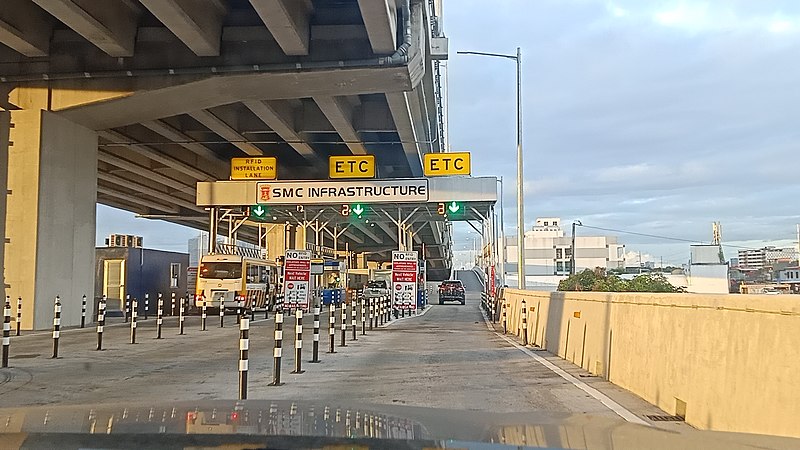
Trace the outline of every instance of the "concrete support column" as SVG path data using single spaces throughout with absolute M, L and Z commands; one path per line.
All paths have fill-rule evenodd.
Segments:
M 0 132 L 0 151 L 6 144 L 8 148 L 8 162 L 5 166 L 8 176 L 5 215 L 5 243 L 4 247 L 5 293 L 13 298 L 21 296 L 23 300 L 23 329 L 47 329 L 52 322 L 52 307 L 55 296 L 60 295 L 62 302 L 61 325 L 75 325 L 80 323 L 82 295 L 94 299 L 95 223 L 97 176 L 97 133 L 71 122 L 54 113 L 37 109 L 11 110 L 8 138 L 3 140 Z

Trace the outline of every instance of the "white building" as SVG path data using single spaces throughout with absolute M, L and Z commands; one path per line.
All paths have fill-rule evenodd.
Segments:
M 532 285 L 542 284 L 556 284 L 570 274 L 571 267 L 572 237 L 565 235 L 560 218 L 547 217 L 549 218 L 538 218 L 533 228 L 525 233 L 525 266 L 527 282 Z M 617 238 L 613 236 L 593 236 L 577 235 L 575 240 L 576 254 L 576 272 L 599 267 L 608 269 L 624 268 L 624 245 L 618 243 Z M 512 278 L 516 278 L 517 266 L 517 247 L 516 236 L 511 236 L 506 238 L 506 271 Z
M 796 249 L 788 248 L 765 247 L 760 249 L 738 250 L 738 267 L 743 270 L 758 270 L 767 267 L 771 267 L 780 262 L 790 262 L 798 259 L 798 253 Z
M 687 278 L 686 290 L 691 293 L 728 294 L 730 286 L 728 265 L 725 261 L 720 245 L 690 245 L 690 252 L 691 255 L 689 264 L 686 268 L 686 280 Z

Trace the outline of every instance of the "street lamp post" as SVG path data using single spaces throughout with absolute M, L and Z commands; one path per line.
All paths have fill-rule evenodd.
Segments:
M 525 265 L 524 226 L 524 205 L 523 162 L 522 123 L 522 92 L 521 75 L 522 77 L 521 65 L 522 59 L 521 54 L 521 50 L 518 46 L 516 55 L 512 55 L 491 53 L 468 51 L 459 51 L 458 54 L 496 57 L 514 60 L 517 66 L 517 179 L 517 244 L 518 288 L 525 289 Z
M 571 243 L 570 274 L 573 275 L 576 273 L 576 226 L 582 226 L 582 222 L 579 220 L 575 220 L 572 224 L 572 236 Z

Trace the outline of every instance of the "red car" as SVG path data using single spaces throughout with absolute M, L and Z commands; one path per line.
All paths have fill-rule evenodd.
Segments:
M 439 287 L 439 304 L 442 304 L 446 301 L 457 301 L 464 305 L 465 303 L 465 290 L 461 280 L 448 280 L 441 283 Z

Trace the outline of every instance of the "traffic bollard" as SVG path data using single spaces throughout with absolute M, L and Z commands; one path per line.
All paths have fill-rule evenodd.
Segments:
M 341 326 L 341 334 L 340 347 L 346 347 L 346 343 L 345 338 L 346 340 L 347 318 L 347 306 L 346 302 L 342 302 Z
M 320 327 L 320 306 L 315 306 L 313 311 L 314 315 L 313 328 L 312 356 L 311 363 L 319 363 L 319 349 Z
M 175 316 L 175 315 L 176 309 L 175 311 L 176 303 L 176 295 L 173 291 L 171 294 L 171 303 L 170 316 Z
M 52 358 L 58 358 L 58 351 L 60 334 L 61 306 L 60 297 L 56 296 L 54 307 L 53 330 L 53 353 Z
M 163 312 L 163 298 L 162 293 L 158 293 L 157 314 L 157 335 L 156 339 L 162 339 Z
M 207 330 L 206 326 L 207 314 L 207 305 L 204 294 L 202 297 L 201 316 L 201 331 L 205 331 Z
M 219 319 L 220 321 L 220 328 L 224 328 L 224 321 L 225 303 L 224 296 L 221 296 L 220 299 Z
M 239 323 L 240 334 L 239 343 L 239 400 L 243 400 L 247 399 L 247 381 L 249 365 L 248 357 L 249 347 L 249 318 L 242 318 Z
M 86 310 L 86 304 L 87 300 L 86 295 L 83 295 L 82 300 L 81 319 L 80 328 L 85 328 Z
M 491 308 L 491 321 L 492 323 L 496 323 L 496 299 L 492 296 L 489 297 Z
M 507 335 L 507 306 L 505 300 L 504 300 L 502 304 L 502 313 L 503 329 L 503 333 Z
M 149 316 L 149 293 L 145 293 L 144 306 L 144 311 L 143 320 L 148 320 Z
M 305 372 L 302 369 L 302 349 L 303 327 L 302 323 L 303 315 L 303 310 L 300 308 L 298 308 L 295 313 L 296 317 L 296 325 L 295 332 L 296 330 L 295 351 L 295 370 L 291 373 L 297 374 L 301 374 Z
M 366 335 L 366 300 L 362 295 L 361 300 L 361 311 L 362 335 Z
M 274 346 L 273 354 L 274 360 L 273 381 L 269 386 L 279 386 L 282 384 L 280 380 L 281 370 L 282 342 L 282 335 L 283 313 L 278 311 L 275 316 Z
M 182 299 L 180 300 L 179 311 L 179 335 L 183 335 L 184 333 L 185 310 L 186 299 Z
M 102 350 L 102 345 L 104 328 L 105 322 L 106 300 L 105 294 L 101 299 L 98 306 L 97 337 L 97 349 L 98 351 Z
M 385 314 L 384 311 L 384 303 L 382 295 L 381 297 L 378 297 L 377 301 L 378 315 L 377 320 L 379 323 L 379 325 L 383 325 L 384 321 Z
M 138 306 L 138 301 L 134 298 L 132 302 L 131 313 L 131 322 L 130 338 L 131 336 L 130 343 L 132 344 L 136 344 L 136 330 L 137 326 Z
M 525 300 L 522 300 L 521 305 L 522 303 L 522 327 L 523 341 L 523 345 L 527 345 L 528 344 L 527 321 L 527 309 Z
M 16 331 L 16 336 L 20 336 L 21 334 L 21 329 L 22 307 L 22 298 L 18 296 L 17 306 L 17 310 Z
M 329 349 L 328 353 L 335 353 L 335 335 L 336 307 L 334 303 L 331 303 L 329 309 Z
M 131 308 L 130 295 L 126 295 L 125 304 L 124 322 L 126 323 L 129 321 L 129 317 L 131 310 Z
M 3 327 L 2 350 L 2 368 L 8 368 L 9 352 L 10 348 L 11 312 L 10 297 L 6 295 L 6 299 L 4 309 L 4 322 Z
M 351 303 L 350 319 L 352 332 L 352 340 L 357 340 L 357 303 L 355 298 Z

